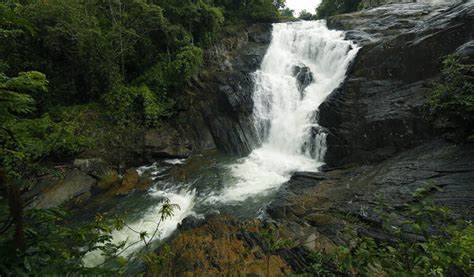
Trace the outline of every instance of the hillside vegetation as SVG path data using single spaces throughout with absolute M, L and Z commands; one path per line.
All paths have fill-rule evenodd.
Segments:
M 123 144 L 133 143 L 139 130 L 155 126 L 175 113 L 175 100 L 191 80 L 197 77 L 204 60 L 203 52 L 228 33 L 255 22 L 274 22 L 280 19 L 279 8 L 284 7 L 284 1 L 260 0 L 239 1 L 235 0 L 94 0 L 90 1 L 68 0 L 9 0 L 0 2 L 0 146 L 0 179 L 1 183 L 0 214 L 0 271 L 1 275 L 60 275 L 93 273 L 83 267 L 81 261 L 84 254 L 94 249 L 97 242 L 107 242 L 112 229 L 109 224 L 99 223 L 82 228 L 70 229 L 61 227 L 66 214 L 55 210 L 24 210 L 23 194 L 30 189 L 39 176 L 62 174 L 53 166 L 66 162 L 84 151 L 101 152 L 105 146 L 118 159 L 128 155 Z

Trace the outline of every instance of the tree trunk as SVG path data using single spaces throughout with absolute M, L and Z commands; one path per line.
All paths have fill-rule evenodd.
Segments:
M 15 226 L 14 241 L 14 246 L 16 249 L 20 249 L 24 248 L 25 244 L 24 224 L 23 203 L 19 187 L 17 185 L 9 183 L 7 179 L 6 174 L 3 168 L 0 168 L 0 184 L 4 184 L 6 189 L 6 195 L 8 202 L 9 211 L 12 218 L 13 223 Z

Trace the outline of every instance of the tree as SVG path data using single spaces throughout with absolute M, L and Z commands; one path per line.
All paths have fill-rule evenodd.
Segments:
M 360 0 L 322 0 L 321 4 L 320 4 L 316 10 L 316 14 L 317 18 L 326 18 L 335 15 L 339 14 L 352 12 L 357 10 L 360 2 L 362 1 Z
M 314 15 L 307 11 L 306 10 L 302 10 L 299 15 L 299 19 L 306 20 L 314 20 Z
M 294 13 L 295 11 L 287 7 L 281 10 L 280 11 L 281 16 L 286 17 L 290 17 L 290 18 L 294 17 Z
M 23 168 L 16 168 L 19 160 L 24 160 L 29 153 L 22 152 L 21 142 L 14 130 L 11 129 L 11 121 L 15 121 L 18 115 L 31 113 L 35 108 L 35 102 L 32 96 L 27 93 L 45 92 L 47 89 L 47 82 L 45 76 L 38 72 L 21 73 L 18 77 L 10 78 L 0 73 L 0 117 L 1 123 L 0 127 L 1 131 L 0 136 L 1 147 L 0 151 L 2 158 L 0 166 L 0 180 L 4 187 L 4 192 L 8 201 L 9 211 L 12 218 L 12 222 L 15 226 L 14 240 L 14 248 L 19 249 L 24 248 L 24 231 L 23 204 L 20 193 L 21 187 L 21 171 Z

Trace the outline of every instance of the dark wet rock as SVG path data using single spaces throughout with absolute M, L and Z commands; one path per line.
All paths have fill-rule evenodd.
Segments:
M 143 145 L 144 149 L 144 153 L 150 157 L 150 159 L 169 158 L 183 158 L 187 157 L 192 153 L 191 148 L 188 142 L 180 136 L 179 132 L 172 128 L 171 126 L 163 124 L 160 128 L 146 130 L 144 136 L 144 141 Z
M 56 207 L 74 198 L 81 197 L 82 202 L 90 196 L 91 189 L 96 185 L 96 179 L 77 169 L 73 168 L 67 168 L 62 172 L 61 176 L 47 176 L 39 180 L 39 182 L 33 189 L 29 191 L 29 195 L 25 195 L 25 199 L 32 199 L 28 201 L 31 207 L 40 208 L 47 208 Z
M 474 144 L 454 145 L 441 139 L 437 139 L 426 143 L 413 149 L 404 152 L 377 164 L 350 167 L 343 169 L 332 170 L 309 176 L 305 173 L 298 173 L 284 186 L 282 191 L 268 209 L 268 214 L 281 223 L 290 221 L 297 222 L 303 226 L 308 224 L 312 227 L 303 227 L 314 230 L 322 234 L 328 240 L 336 243 L 341 241 L 343 231 L 346 224 L 356 225 L 362 234 L 370 235 L 380 240 L 389 241 L 391 236 L 383 231 L 380 219 L 375 211 L 378 201 L 378 195 L 383 195 L 389 205 L 399 207 L 413 200 L 412 193 L 428 184 L 434 184 L 440 187 L 443 191 L 433 191 L 431 196 L 435 204 L 448 207 L 455 215 L 468 220 L 474 219 Z M 403 217 L 402 209 L 399 209 L 400 217 Z
M 313 79 L 313 74 L 310 69 L 309 67 L 303 65 L 293 66 L 293 76 L 296 78 L 297 82 L 298 89 L 301 94 L 301 98 L 305 95 L 303 93 L 306 88 L 307 87 L 313 82 L 314 78 Z
M 450 6 L 434 6 L 419 3 L 388 5 L 372 10 L 333 17 L 328 22 L 328 26 L 351 30 L 347 35 L 363 47 L 349 70 L 347 80 L 320 107 L 320 124 L 328 130 L 326 162 L 331 166 L 339 166 L 351 163 L 368 163 L 382 160 L 420 144 L 433 136 L 430 125 L 424 120 L 422 112 L 428 85 L 439 72 L 439 61 L 442 56 L 452 53 L 471 39 L 474 34 L 474 2 Z
M 271 24 L 267 24 L 263 23 L 261 24 L 256 24 L 250 28 L 250 29 L 248 33 L 249 41 L 251 42 L 262 43 L 267 44 L 271 42 L 272 36 L 271 30 L 272 28 Z
M 199 227 L 205 223 L 205 220 L 202 218 L 192 215 L 183 219 L 181 223 L 178 224 L 178 230 L 183 231 Z
M 388 4 L 408 3 L 411 3 L 415 1 L 413 0 L 370 0 L 362 0 L 359 4 L 359 8 L 367 9 L 368 8 L 372 8 Z
M 470 64 L 474 64 L 474 40 L 472 40 L 464 44 L 457 49 L 455 53 L 456 56 L 460 57 L 460 58 L 463 63 Z
M 139 181 L 136 187 L 137 190 L 140 191 L 147 191 L 150 189 L 154 182 L 153 178 L 149 176 L 141 176 Z
M 187 142 L 191 153 L 198 152 L 208 149 L 216 148 L 226 153 L 243 155 L 248 154 L 257 141 L 253 126 L 251 115 L 253 108 L 252 92 L 254 85 L 252 75 L 260 66 L 271 39 L 271 24 L 257 24 L 244 29 L 240 34 L 226 38 L 205 52 L 205 64 L 197 79 L 193 80 L 185 90 L 176 95 L 178 112 L 170 121 L 171 126 L 177 130 L 180 139 Z
M 74 160 L 73 165 L 81 171 L 95 178 L 99 179 L 107 173 L 112 170 L 112 169 L 111 165 L 110 165 L 101 159 L 95 158 L 92 158 L 88 159 L 78 159 Z

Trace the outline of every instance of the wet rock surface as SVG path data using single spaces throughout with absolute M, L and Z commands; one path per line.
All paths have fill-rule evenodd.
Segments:
M 92 188 L 96 185 L 97 180 L 83 172 L 75 168 L 64 168 L 55 176 L 49 175 L 41 178 L 36 186 L 27 193 L 24 197 L 27 201 L 30 207 L 39 208 L 49 208 L 56 207 L 71 199 L 75 199 L 78 201 L 83 201 L 90 197 Z
M 349 70 L 347 79 L 343 85 L 330 96 L 320 108 L 320 124 L 328 129 L 328 150 L 325 161 L 331 166 L 339 166 L 350 163 L 368 163 L 382 160 L 402 151 L 418 145 L 433 136 L 430 125 L 424 120 L 422 113 L 427 86 L 439 73 L 440 58 L 455 51 L 459 47 L 471 40 L 474 33 L 474 5 L 473 1 L 452 6 L 435 6 L 421 3 L 399 4 L 389 5 L 356 13 L 336 16 L 328 20 L 328 25 L 333 28 L 348 30 L 347 37 L 356 41 L 362 48 Z
M 78 159 L 74 160 L 73 165 L 81 171 L 95 178 L 99 179 L 113 169 L 112 168 L 108 163 L 107 163 L 101 159 L 97 158 L 92 158 L 90 159 Z
M 398 208 L 398 213 L 403 214 L 403 205 L 413 200 L 412 193 L 430 184 L 436 185 L 443 190 L 434 191 L 430 196 L 435 204 L 448 207 L 457 215 L 469 220 L 474 219 L 474 145 L 454 145 L 441 139 L 436 139 L 377 164 L 358 166 L 331 170 L 321 173 L 296 173 L 289 182 L 285 184 L 276 199 L 267 209 L 270 216 L 278 221 L 292 221 L 297 222 L 303 226 L 308 223 L 332 242 L 337 243 L 341 241 L 344 225 L 355 223 L 346 219 L 356 220 L 360 231 L 380 238 L 389 239 L 380 226 L 380 220 L 375 213 L 380 194 L 385 198 L 388 204 Z
M 181 137 L 178 131 L 174 129 L 168 124 L 163 124 L 159 128 L 151 129 L 145 131 L 144 138 L 143 147 L 143 151 L 149 160 L 164 158 L 181 158 L 189 156 L 192 152 L 190 144 L 185 137 Z
M 251 116 L 253 109 L 252 91 L 254 86 L 252 73 L 257 70 L 261 63 L 271 40 L 272 24 L 255 24 L 242 31 L 239 35 L 234 35 L 224 39 L 205 53 L 205 64 L 198 78 L 189 83 L 188 88 L 176 95 L 178 112 L 170 121 L 170 127 L 166 130 L 175 129 L 177 133 L 174 141 L 186 141 L 185 148 L 193 153 L 215 148 L 226 153 L 241 155 L 248 154 L 252 147 L 256 142 L 256 138 L 251 120 Z
M 297 83 L 298 89 L 301 94 L 301 97 L 305 97 L 303 93 L 306 88 L 307 87 L 312 83 L 314 79 L 313 74 L 310 69 L 309 67 L 302 65 L 300 66 L 295 66 L 293 69 L 293 76 L 295 76 Z
M 120 185 L 114 191 L 115 195 L 120 196 L 126 195 L 128 194 L 135 189 L 139 182 L 140 178 L 139 174 L 138 173 L 135 168 L 131 168 L 126 170 L 124 176 Z

